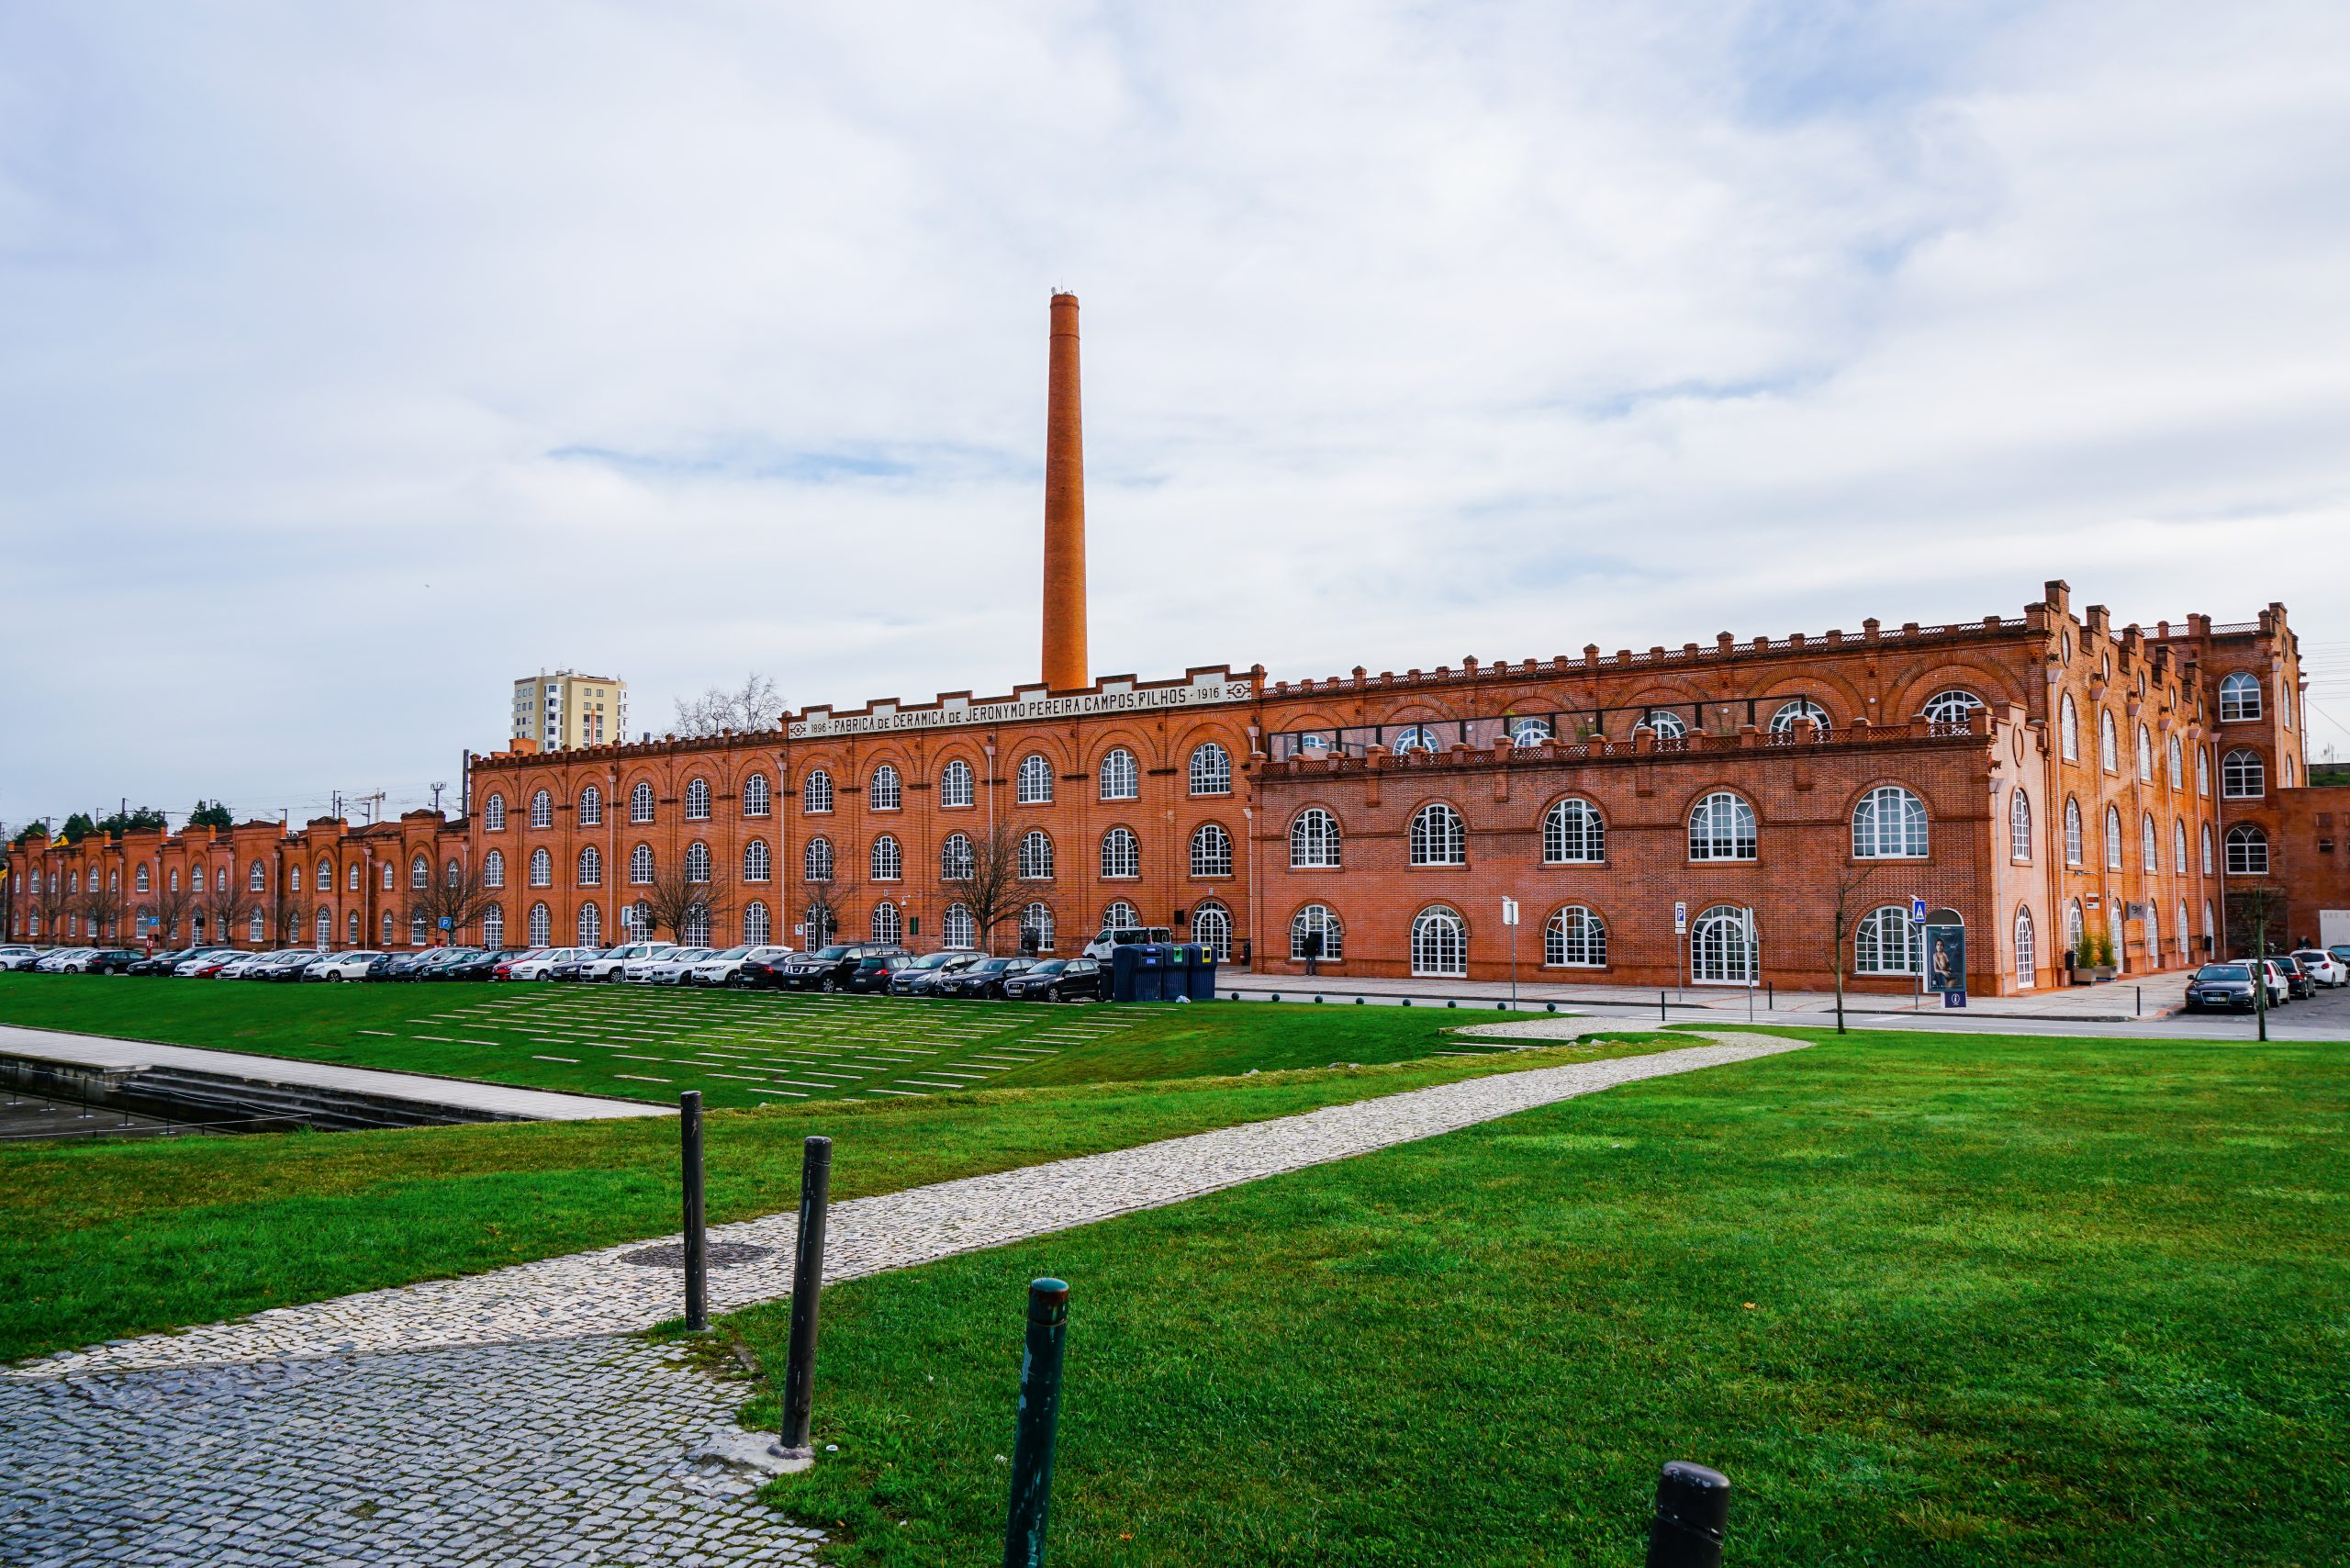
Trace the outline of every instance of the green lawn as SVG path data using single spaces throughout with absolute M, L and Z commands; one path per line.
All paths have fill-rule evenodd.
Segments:
M 1025 1282 L 1049 1272 L 1074 1286 L 1051 1550 L 1055 1565 L 1634 1563 L 1657 1464 L 1682 1456 L 1721 1467 L 1738 1488 L 1728 1561 L 1738 1565 L 2339 1562 L 2350 1438 L 2350 1070 L 2344 1048 L 1855 1034 L 1801 1053 L 1634 1086 L 1080 1230 L 834 1287 L 826 1294 L 817 1416 L 820 1467 L 769 1490 L 793 1514 L 850 1539 L 845 1561 L 933 1564 L 991 1561 L 1000 1550 Z M 729 1320 L 779 1377 L 787 1311 L 777 1305 Z
M 490 1125 L 396 1131 L 4 1145 L 0 1159 L 0 1361 L 140 1331 L 214 1320 L 275 1305 L 485 1269 L 674 1230 L 678 1221 L 676 1124 L 667 1119 Z M 706 1123 L 711 1217 L 724 1222 L 795 1205 L 801 1138 L 820 1131 L 836 1138 L 834 1191 L 845 1198 L 1121 1147 L 1473 1075 L 1650 1049 L 1637 1043 L 1178 1082 L 1014 1089 L 895 1100 L 834 1099 L 711 1113 Z M 1254 1029 L 1288 1013 L 1287 1038 L 1265 1047 L 1264 1059 L 1301 1055 L 1326 1061 L 1361 1051 L 1348 1017 L 1319 1010 L 1237 1006 L 1200 1011 Z M 1234 1052 L 1259 1036 L 1237 1029 Z
M 673 1103 L 681 1090 L 698 1089 L 713 1108 L 841 1097 L 930 1097 L 976 1087 L 1187 1077 L 1411 1059 L 1448 1047 L 1447 1027 L 1479 1020 L 1469 1011 L 1220 1002 L 1117 1007 L 952 1002 L 621 986 L 444 984 L 279 984 L 0 973 L 0 1023 L 235 1050 Z

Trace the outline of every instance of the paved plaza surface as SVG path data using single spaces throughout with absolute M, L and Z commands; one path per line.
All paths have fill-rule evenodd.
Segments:
M 821 1539 L 749 1497 L 756 1478 L 694 1452 L 720 1438 L 747 1388 L 680 1363 L 677 1351 L 622 1335 L 678 1314 L 675 1267 L 642 1258 L 658 1240 L 263 1313 L 243 1320 L 60 1353 L 0 1374 L 0 1563 L 796 1562 Z M 1453 1130 L 1617 1085 L 1804 1048 L 1798 1041 L 1710 1029 L 1687 1049 L 1489 1076 L 1157 1143 L 844 1203 L 832 1209 L 825 1276 L 845 1279 L 1046 1234 Z M 738 1261 L 711 1274 L 712 1304 L 721 1310 L 788 1294 L 796 1217 L 787 1213 L 711 1230 Z M 1607 1025 L 1544 1019 L 1545 1038 L 1570 1037 Z

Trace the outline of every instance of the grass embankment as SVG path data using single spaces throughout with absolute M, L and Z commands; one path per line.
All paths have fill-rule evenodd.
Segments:
M 819 1468 L 769 1492 L 795 1515 L 852 1539 L 845 1561 L 913 1564 L 991 1561 L 1001 1540 L 1026 1281 L 1055 1273 L 1074 1286 L 1053 1516 L 1057 1565 L 1633 1563 L 1658 1463 L 1680 1456 L 1721 1467 L 1737 1487 L 1729 1561 L 1760 1565 L 2338 1562 L 2350 1407 L 2350 1064 L 2340 1048 L 1877 1035 L 1830 1038 L 1802 1053 L 1634 1086 L 1109 1223 L 828 1290 L 818 1386 Z M 779 1376 L 787 1309 L 770 1306 L 731 1319 Z
M 666 1118 L 84 1144 L 26 1143 L 0 1148 L 0 1361 L 137 1332 L 231 1316 L 274 1305 L 482 1270 L 673 1230 L 677 1223 L 677 1126 Z M 880 1102 L 840 1100 L 712 1113 L 706 1121 L 710 1215 L 722 1222 L 795 1205 L 801 1138 L 819 1132 L 836 1138 L 834 1192 L 845 1199 L 1120 1147 L 1493 1072 L 1654 1048 L 1629 1044 L 1176 1082 L 1015 1090 Z M 1315 1025 L 1300 1019 L 1282 1050 L 1299 1052 Z M 1330 1060 L 1340 1053 L 1326 1040 L 1310 1053 Z
M 1447 1026 L 1475 1021 L 1466 1011 L 1222 1002 L 1113 1007 L 949 1002 L 597 985 L 261 983 L 0 973 L 0 1023 L 674 1103 L 679 1091 L 698 1089 L 713 1108 L 872 1093 L 952 1094 L 958 1081 L 1022 1084 L 1185 1077 L 1412 1059 L 1445 1045 Z

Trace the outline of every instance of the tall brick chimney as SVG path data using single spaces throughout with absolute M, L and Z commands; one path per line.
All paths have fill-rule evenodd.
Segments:
M 1088 656 L 1084 508 L 1078 323 L 1079 302 L 1074 295 L 1060 293 L 1051 297 L 1046 471 L 1042 651 L 1042 678 L 1048 688 L 1058 690 L 1080 689 L 1091 684 Z

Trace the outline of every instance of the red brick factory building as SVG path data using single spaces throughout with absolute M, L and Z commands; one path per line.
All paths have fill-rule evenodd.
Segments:
M 19 845 L 8 856 L 11 940 L 141 939 L 162 889 L 186 906 L 159 940 L 401 946 L 439 940 L 419 892 L 436 876 L 487 882 L 488 907 L 457 939 L 492 943 L 613 943 L 646 911 L 651 888 L 683 876 L 710 893 L 686 936 L 804 944 L 828 922 L 843 936 L 1071 951 L 1103 923 L 1164 924 L 1261 972 L 1297 973 L 1318 935 L 1325 975 L 1506 977 L 1512 947 L 1501 904 L 1516 900 L 1520 973 L 1596 984 L 1829 986 L 1838 946 L 1856 987 L 1914 987 L 1913 898 L 1964 919 L 1971 991 L 1995 995 L 2062 982 L 2065 956 L 2101 931 L 2128 975 L 2173 969 L 2242 947 L 2258 913 L 2274 941 L 2317 935 L 2321 909 L 2350 909 L 2336 823 L 2350 790 L 2307 782 L 2300 649 L 2280 603 L 2236 624 L 2200 616 L 2121 627 L 2053 581 L 2017 616 L 1712 642 L 1274 681 L 1260 667 L 1198 666 L 1171 680 L 1086 677 L 1084 519 L 1075 298 L 1052 300 L 1042 681 L 1003 695 L 802 709 L 774 732 L 473 756 L 458 820 L 424 812 L 359 827 L 336 819 Z M 1005 860 L 1007 892 L 976 899 L 992 854 Z M 1840 895 L 1854 930 L 1834 941 Z

